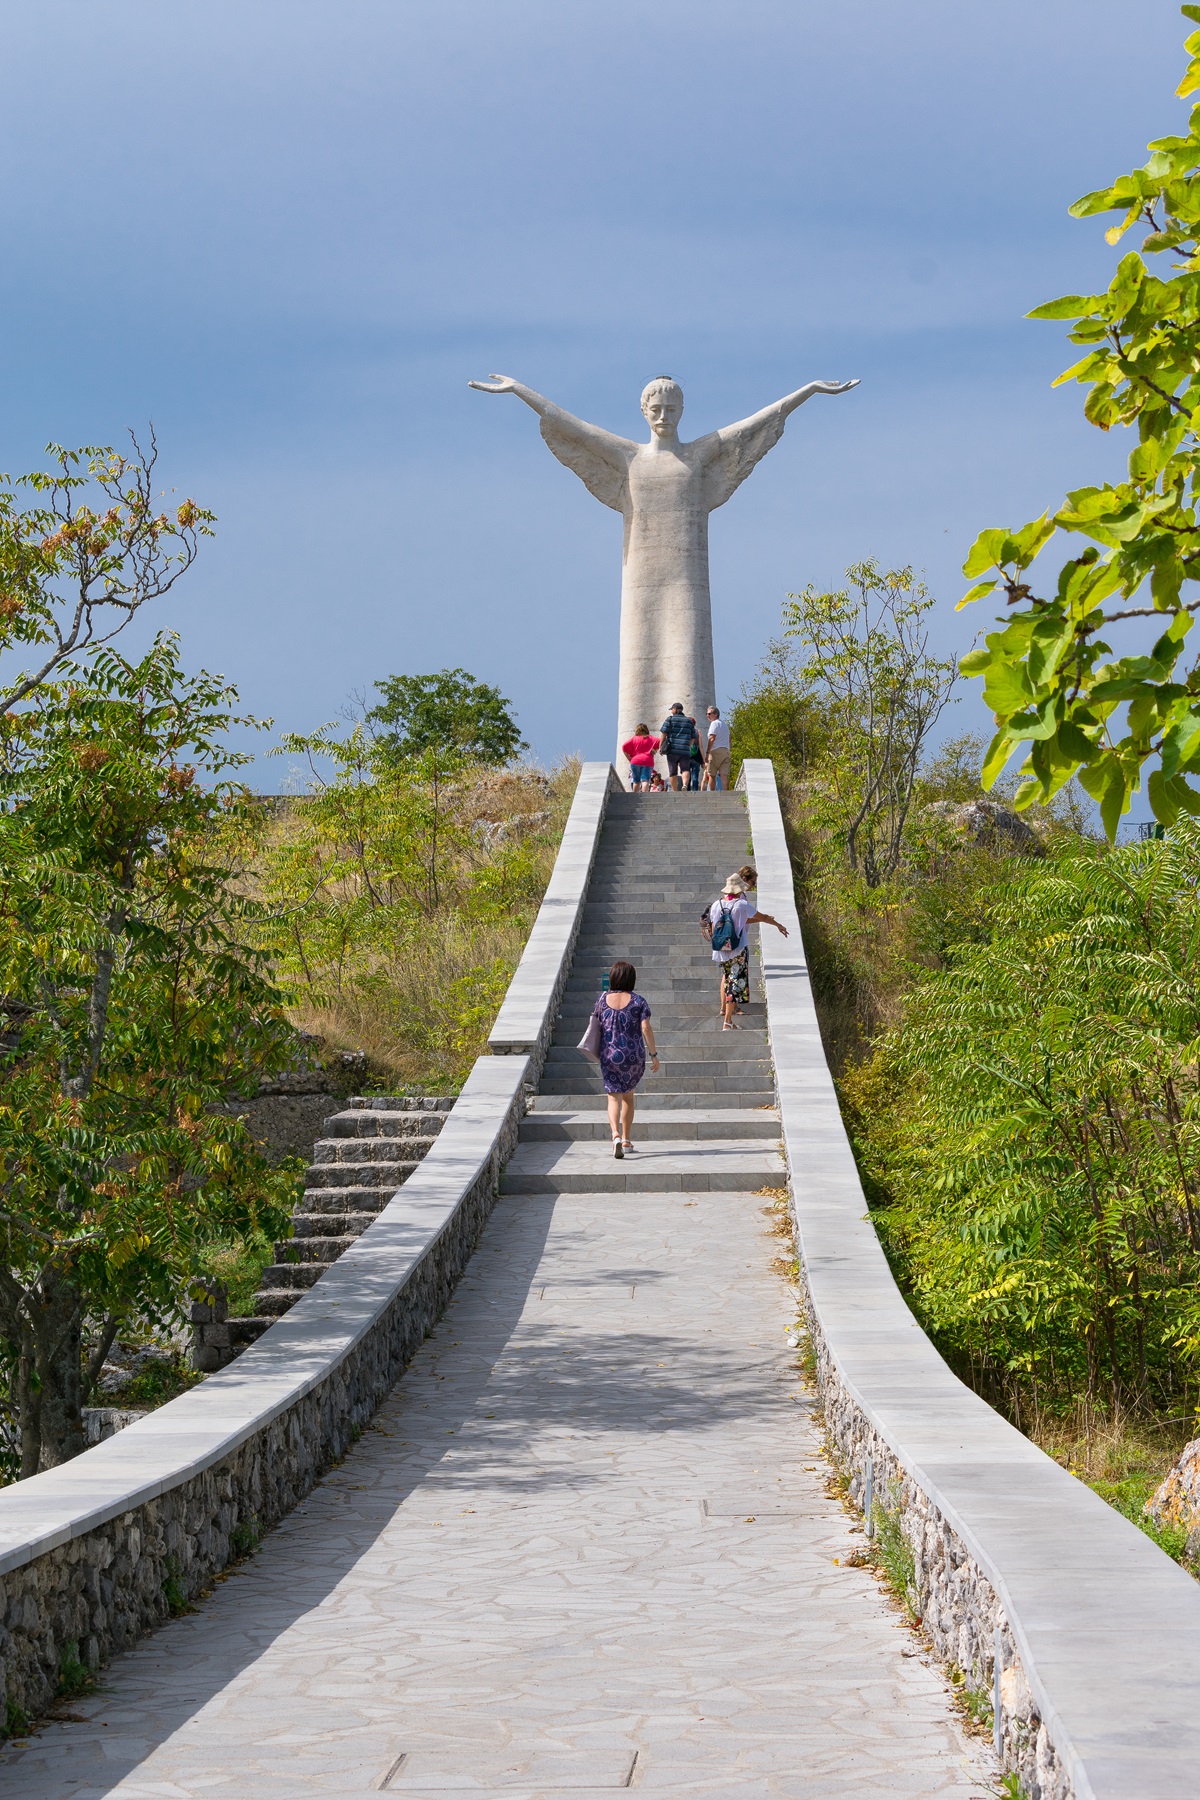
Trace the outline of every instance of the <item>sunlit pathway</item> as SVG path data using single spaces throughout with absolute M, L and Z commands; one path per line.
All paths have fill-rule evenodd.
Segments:
M 354 1453 L 195 1614 L 174 1622 L 112 1665 L 103 1690 L 0 1763 L 5 1800 L 92 1796 L 171 1797 L 481 1793 L 601 1795 L 624 1787 L 681 1796 L 968 1796 L 985 1792 L 985 1760 L 962 1736 L 941 1679 L 866 1570 L 839 1565 L 857 1541 L 845 1513 L 827 1497 L 812 1409 L 784 1341 L 792 1310 L 760 1196 L 681 1193 L 504 1197 L 450 1311 Z

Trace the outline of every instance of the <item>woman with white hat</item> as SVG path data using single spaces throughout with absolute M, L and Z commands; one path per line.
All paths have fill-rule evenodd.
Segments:
M 740 875 L 735 873 L 726 880 L 721 897 L 709 909 L 713 960 L 721 964 L 721 1007 L 724 1030 L 737 1029 L 733 1014 L 739 1007 L 748 1003 L 748 926 L 753 923 L 770 923 L 786 937 L 788 931 L 773 917 L 757 910 L 753 901 L 747 897 L 745 885 Z

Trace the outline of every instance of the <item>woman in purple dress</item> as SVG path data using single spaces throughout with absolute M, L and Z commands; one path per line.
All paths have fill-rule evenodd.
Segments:
M 655 1073 L 660 1065 L 650 1022 L 651 1010 L 645 999 L 634 991 L 637 970 L 627 961 L 616 961 L 611 967 L 608 991 L 600 995 L 593 1009 L 601 1030 L 600 1068 L 608 1103 L 608 1117 L 613 1136 L 614 1156 L 618 1159 L 634 1148 L 631 1139 L 636 1087 L 645 1074 L 647 1050 Z

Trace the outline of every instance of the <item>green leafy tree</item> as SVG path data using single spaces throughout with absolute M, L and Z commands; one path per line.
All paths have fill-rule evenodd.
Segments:
M 730 780 L 735 781 L 743 759 L 763 757 L 773 760 L 781 771 L 802 774 L 821 759 L 829 737 L 825 712 L 808 682 L 799 671 L 796 645 L 784 639 L 770 642 L 763 660 L 751 681 L 744 685 L 728 716 L 734 757 Z
M 980 676 L 998 727 L 982 770 L 989 787 L 1020 745 L 1029 744 L 1016 805 L 1048 800 L 1074 773 L 1098 805 L 1110 840 L 1144 776 L 1154 815 L 1165 824 L 1200 807 L 1193 779 L 1200 770 L 1200 666 L 1180 664 L 1200 598 L 1200 521 L 1197 517 L 1200 386 L 1200 113 L 1195 108 L 1186 134 L 1154 140 L 1149 163 L 1075 203 L 1070 212 L 1080 218 L 1115 211 L 1123 216 L 1105 235 L 1114 246 L 1135 224 L 1147 228 L 1139 250 L 1124 255 L 1103 294 L 1066 296 L 1034 310 L 1033 319 L 1075 320 L 1070 339 L 1085 352 L 1057 381 L 1076 381 L 1088 389 L 1084 415 L 1100 429 L 1136 425 L 1139 443 L 1129 456 L 1127 480 L 1072 490 L 1061 508 L 1017 529 L 984 530 L 963 567 L 976 581 L 962 605 L 1000 589 L 1013 611 L 1005 625 L 962 661 L 963 672 Z M 1031 566 L 1060 530 L 1091 541 L 1049 581 L 1036 578 Z M 1115 654 L 1109 628 L 1141 622 L 1144 639 L 1135 653 Z M 1183 97 L 1200 87 L 1200 31 L 1186 41 L 1192 60 L 1178 92 Z M 1172 273 L 1152 274 L 1145 256 L 1172 258 Z M 1200 23 L 1200 6 L 1185 5 L 1183 15 Z
M 1187 819 L 1163 840 L 1103 852 L 1083 844 L 992 886 L 980 941 L 963 943 L 907 997 L 904 1023 L 882 1039 L 872 1062 L 845 1077 L 862 1165 L 873 1183 L 881 1228 L 921 1318 L 975 1380 L 1023 1409 L 1082 1400 L 1180 1413 L 1195 1394 L 1200 1320 L 1200 912 L 1195 883 L 1200 826 Z
M 154 487 L 157 446 L 152 432 L 148 449 L 133 438 L 129 457 L 108 448 L 65 449 L 50 444 L 54 468 L 21 476 L 11 487 L 0 487 L 0 658 L 33 651 L 33 667 L 7 673 L 0 681 L 0 711 L 19 705 L 68 660 L 111 640 L 147 602 L 163 596 L 195 560 L 202 536 L 210 536 L 213 516 L 189 499 L 165 509 Z
M 261 908 L 238 893 L 229 853 L 244 802 L 227 773 L 245 759 L 224 749 L 236 695 L 217 678 L 183 674 L 174 638 L 163 637 L 136 663 L 103 648 L 84 666 L 68 663 L 0 722 L 0 1001 L 4 1014 L 0 1100 L 0 1328 L 19 1418 L 21 1474 L 58 1464 L 83 1448 L 81 1410 L 117 1331 L 128 1318 L 174 1323 L 206 1242 L 230 1232 L 282 1226 L 262 1200 L 270 1179 L 241 1122 L 218 1109 L 228 1094 L 288 1060 L 294 1040 L 264 954 L 250 945 Z
M 824 593 L 811 586 L 789 600 L 784 612 L 786 634 L 800 639 L 808 654 L 798 676 L 824 709 L 829 743 L 822 769 L 835 804 L 830 823 L 840 837 L 851 869 L 875 889 L 890 878 L 898 866 L 927 736 L 950 698 L 955 678 L 954 664 L 930 656 L 927 617 L 935 602 L 911 568 L 887 571 L 871 558 L 847 569 L 848 588 Z
M 366 715 L 384 753 L 393 759 L 423 755 L 429 752 L 453 753 L 487 764 L 505 766 L 527 748 L 512 717 L 511 704 L 495 687 L 478 681 L 460 667 L 422 676 L 395 675 L 375 684 L 384 699 Z

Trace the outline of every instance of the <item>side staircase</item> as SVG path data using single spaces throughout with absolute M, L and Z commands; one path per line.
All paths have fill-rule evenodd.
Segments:
M 275 1243 L 275 1261 L 264 1269 L 251 1317 L 230 1318 L 220 1296 L 193 1305 L 193 1366 L 207 1373 L 224 1366 L 255 1341 L 307 1291 L 384 1208 L 432 1146 L 454 1101 L 452 1096 L 363 1096 L 351 1098 L 346 1108 L 325 1120 L 325 1135 L 316 1142 L 304 1189 L 293 1215 L 293 1236 Z
M 700 929 L 700 913 L 720 892 L 726 876 L 751 859 L 745 802 L 738 793 L 612 795 L 598 849 L 573 967 L 540 1086 L 502 1181 L 507 1193 L 633 1192 L 753 1192 L 785 1182 L 769 1050 L 754 954 L 751 958 L 751 1003 L 734 1032 L 721 1029 L 718 969 Z M 610 964 L 621 957 L 636 965 L 638 990 L 650 1004 L 661 1063 L 660 1075 L 647 1074 L 638 1091 L 633 1153 L 614 1159 L 599 1069 L 576 1048 Z

